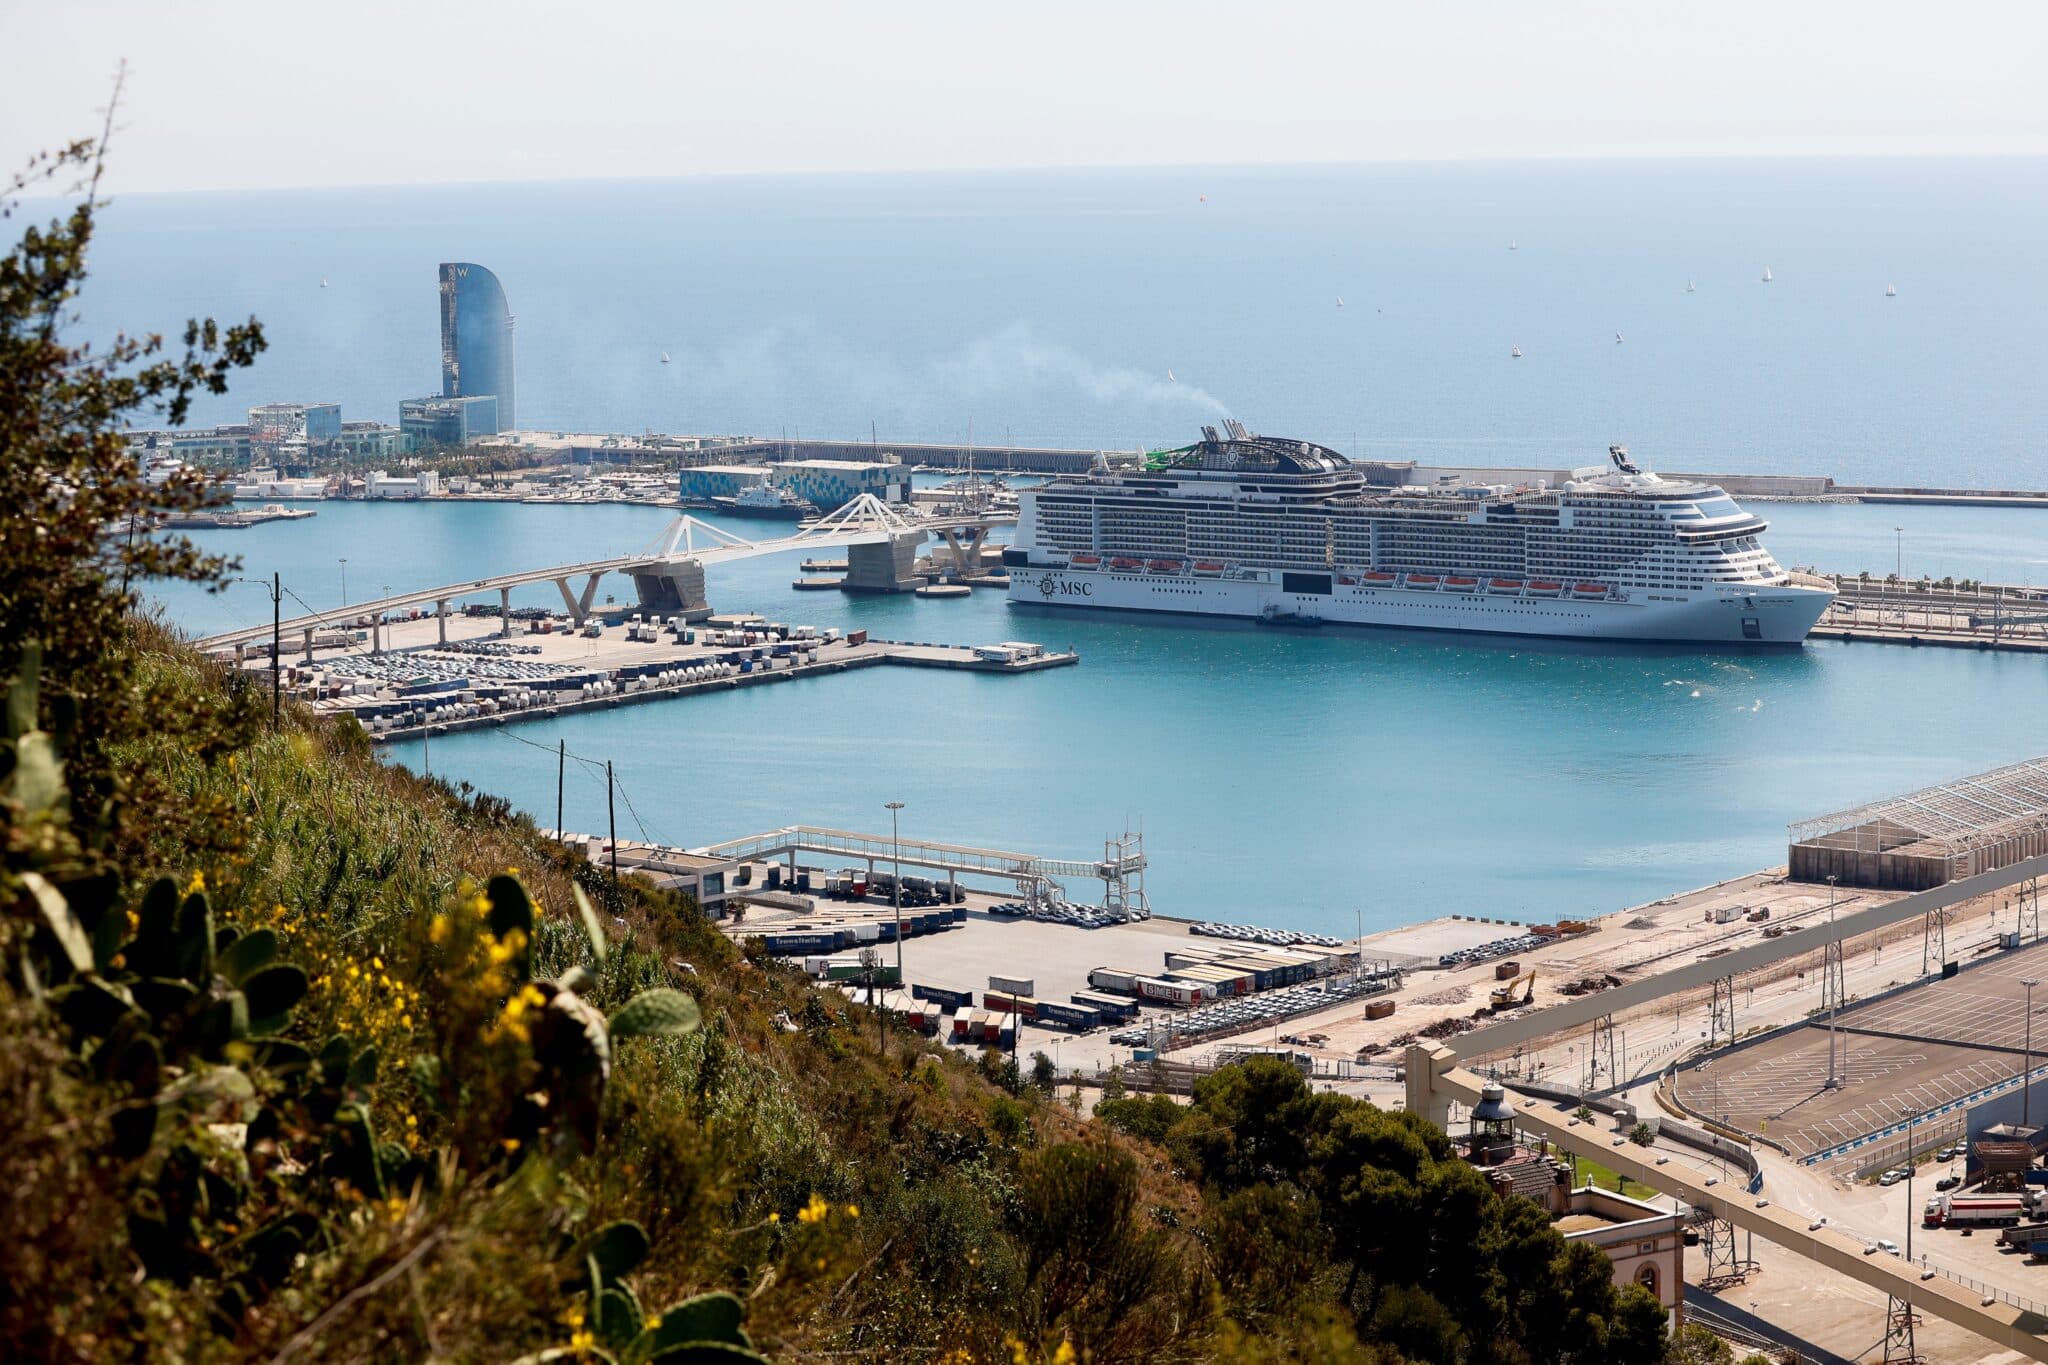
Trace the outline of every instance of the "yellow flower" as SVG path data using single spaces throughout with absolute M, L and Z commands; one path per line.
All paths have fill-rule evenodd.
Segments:
M 648 1331 L 655 1331 L 659 1329 L 664 1318 L 659 1312 L 646 1317 L 644 1321 L 644 1329 Z
M 845 1207 L 845 1214 L 850 1219 L 858 1219 L 860 1211 L 857 1204 L 849 1203 Z
M 587 1351 L 594 1346 L 594 1337 L 592 1333 L 586 1330 L 578 1330 L 572 1334 L 569 1343 L 569 1350 L 580 1352 Z
M 504 1151 L 509 1154 L 518 1152 L 521 1144 L 517 1138 L 505 1138 L 500 1140 L 500 1144 Z
M 782 1219 L 778 1211 L 771 1211 L 767 1217 L 767 1222 L 771 1224 L 779 1224 Z
M 446 915 L 436 914 L 431 921 L 429 935 L 432 942 L 438 945 L 443 943 L 448 939 L 450 926 Z
M 206 888 L 206 882 L 203 872 L 195 870 L 186 888 L 187 895 L 203 892 Z
M 1070 1341 L 1063 1339 L 1051 1358 L 1052 1365 L 1073 1365 L 1077 1358 L 1076 1352 Z
M 798 1214 L 799 1221 L 806 1224 L 813 1224 L 821 1222 L 828 1216 L 830 1207 L 823 1197 L 814 1192 L 805 1207 Z

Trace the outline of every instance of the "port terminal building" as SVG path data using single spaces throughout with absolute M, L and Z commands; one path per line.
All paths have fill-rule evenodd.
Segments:
M 1787 855 L 1792 880 L 1883 890 L 1922 891 L 2048 853 L 2048 756 L 1793 824 Z

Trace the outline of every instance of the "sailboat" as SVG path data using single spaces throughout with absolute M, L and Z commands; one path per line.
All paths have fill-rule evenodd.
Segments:
M 1763 271 L 1762 282 L 1767 283 L 1772 282 L 1773 276 L 1770 269 L 1767 265 Z
M 1694 281 L 1690 277 L 1684 292 L 1689 293 L 1696 292 Z
M 1167 371 L 1167 375 L 1169 382 L 1177 382 L 1176 378 L 1170 367 Z
M 1511 240 L 1508 250 L 1513 251 L 1518 250 L 1518 242 Z
M 1617 345 L 1623 344 L 1624 340 L 1623 333 L 1618 330 L 1615 335 L 1615 341 Z
M 1897 296 L 1897 292 L 1894 284 L 1888 283 L 1885 292 L 1885 297 L 1890 298 Z
M 324 289 L 329 287 L 329 280 L 324 276 L 322 276 L 320 282 L 320 287 Z
M 1344 307 L 1344 301 L 1341 295 L 1336 297 L 1336 305 L 1339 309 Z
M 1522 353 L 1517 343 L 1511 347 L 1511 358 L 1522 358 Z
M 660 356 L 660 363 L 665 365 L 670 363 L 670 358 L 669 353 L 663 351 Z

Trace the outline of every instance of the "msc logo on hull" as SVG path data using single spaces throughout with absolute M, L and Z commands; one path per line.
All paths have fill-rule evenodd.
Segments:
M 1092 597 L 1092 584 L 1087 582 L 1076 582 L 1056 578 L 1048 573 L 1039 578 L 1039 593 L 1046 599 L 1077 596 L 1084 597 Z

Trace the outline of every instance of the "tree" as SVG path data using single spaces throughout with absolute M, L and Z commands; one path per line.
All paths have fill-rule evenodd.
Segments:
M 1032 1055 L 1030 1083 L 1042 1096 L 1051 1097 L 1056 1086 L 1057 1076 L 1055 1067 L 1051 1058 L 1042 1051 L 1035 1051 Z
M 1730 1365 L 1734 1352 L 1728 1342 L 1699 1324 L 1687 1322 L 1672 1337 L 1664 1357 L 1665 1365 Z
M 1646 1122 L 1638 1122 L 1630 1131 L 1629 1140 L 1636 1145 L 1647 1147 L 1653 1145 L 1655 1138 L 1654 1133 Z
M 182 537 L 149 530 L 158 516 L 210 506 L 222 495 L 200 475 L 184 471 L 154 480 L 120 432 L 143 417 L 181 425 L 197 392 L 224 393 L 233 370 L 249 365 L 265 345 L 256 321 L 224 328 L 210 319 L 188 322 L 179 343 L 118 333 L 101 347 L 77 338 L 77 310 L 101 202 L 98 191 L 120 92 L 118 82 L 100 135 L 36 157 L 0 191 L 0 221 L 12 221 L 30 189 L 56 190 L 76 199 L 69 212 L 43 226 L 29 225 L 0 263 L 0 678 L 17 672 L 32 641 L 42 648 L 41 726 L 52 734 L 71 783 L 88 845 L 97 824 L 114 833 L 134 817 L 146 823 L 147 791 L 118 792 L 102 737 L 132 732 L 139 717 L 160 723 L 165 700 L 142 693 L 125 647 L 140 583 L 155 577 L 218 584 L 233 565 L 203 553 Z M 216 742 L 201 723 L 194 740 L 205 752 Z

